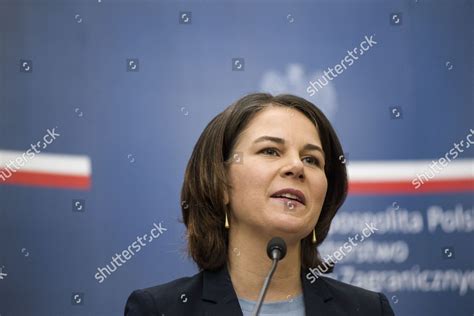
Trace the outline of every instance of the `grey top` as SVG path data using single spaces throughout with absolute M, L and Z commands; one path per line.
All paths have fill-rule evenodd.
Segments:
M 305 316 L 305 307 L 304 303 L 303 294 L 290 299 L 282 301 L 278 301 L 267 303 L 263 303 L 260 310 L 259 315 L 263 316 L 267 315 L 278 316 Z M 244 316 L 251 316 L 255 306 L 257 302 L 251 301 L 245 299 L 239 298 L 239 302 Z

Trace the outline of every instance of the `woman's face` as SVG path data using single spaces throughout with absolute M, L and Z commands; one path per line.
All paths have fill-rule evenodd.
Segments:
M 233 154 L 239 156 L 240 162 L 235 161 L 229 165 L 228 174 L 231 185 L 230 196 L 225 193 L 225 202 L 229 204 L 232 214 L 231 227 L 239 229 L 249 229 L 269 235 L 278 234 L 282 237 L 292 238 L 300 240 L 310 234 L 319 217 L 327 189 L 327 181 L 324 170 L 324 154 L 317 129 L 307 117 L 297 110 L 291 108 L 278 106 L 269 106 L 257 113 L 240 135 L 233 149 Z M 298 190 L 304 195 L 304 204 L 288 199 L 272 197 L 275 192 L 288 188 Z

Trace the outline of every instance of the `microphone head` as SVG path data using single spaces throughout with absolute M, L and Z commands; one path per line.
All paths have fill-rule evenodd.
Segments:
M 286 254 L 287 249 L 285 241 L 282 238 L 278 237 L 274 237 L 268 242 L 267 247 L 267 254 L 268 256 L 271 260 L 276 259 L 280 260 L 284 258 Z

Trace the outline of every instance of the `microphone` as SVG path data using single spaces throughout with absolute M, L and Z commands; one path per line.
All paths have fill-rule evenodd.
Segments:
M 262 289 L 261 289 L 257 303 L 252 316 L 256 316 L 258 315 L 265 296 L 267 290 L 271 279 L 276 268 L 279 260 L 283 259 L 285 257 L 287 249 L 285 241 L 279 237 L 274 237 L 267 243 L 267 253 L 268 257 L 272 260 L 272 266 L 264 282 Z

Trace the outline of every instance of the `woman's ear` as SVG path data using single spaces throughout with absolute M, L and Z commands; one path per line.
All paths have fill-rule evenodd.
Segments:
M 227 190 L 224 190 L 224 204 L 227 205 L 229 204 L 229 196 Z

